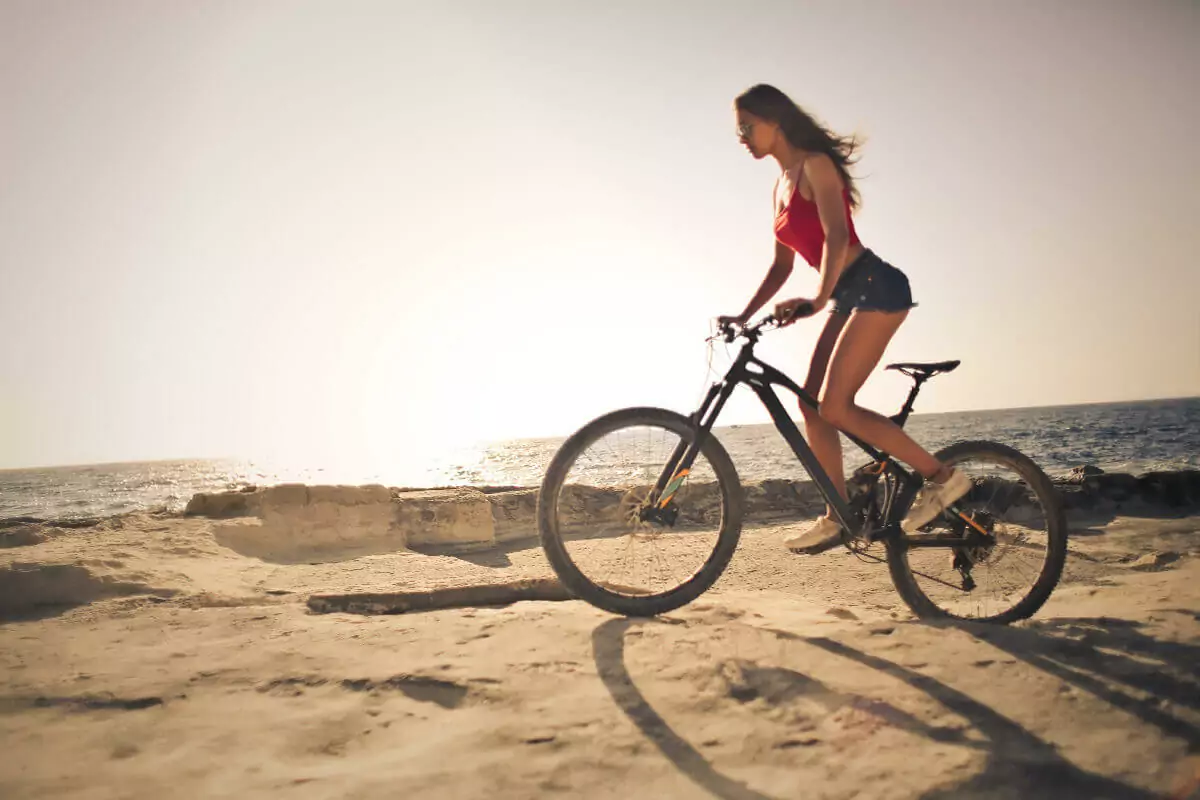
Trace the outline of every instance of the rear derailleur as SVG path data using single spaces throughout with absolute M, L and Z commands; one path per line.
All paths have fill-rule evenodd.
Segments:
M 968 592 L 974 590 L 977 584 L 971 574 L 973 568 L 976 564 L 986 561 L 991 554 L 996 542 L 993 531 L 995 520 L 991 514 L 977 511 L 969 513 L 969 523 L 960 517 L 955 519 L 954 531 L 964 538 L 964 544 L 954 548 L 952 566 L 962 576 L 962 590 Z

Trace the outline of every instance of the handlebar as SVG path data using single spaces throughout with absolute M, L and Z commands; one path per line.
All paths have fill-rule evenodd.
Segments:
M 781 322 L 773 315 L 768 315 L 757 322 L 752 324 L 739 324 L 732 322 L 721 323 L 719 329 L 719 337 L 724 339 L 728 343 L 734 341 L 739 335 L 756 341 L 763 331 L 779 328 L 790 322 L 811 316 L 816 312 L 811 303 L 804 303 L 797 307 L 795 311 L 787 321 Z

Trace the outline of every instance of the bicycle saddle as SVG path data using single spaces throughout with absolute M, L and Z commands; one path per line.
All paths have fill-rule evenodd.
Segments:
M 911 377 L 926 379 L 940 373 L 947 373 L 952 371 L 960 365 L 960 359 L 933 363 L 895 363 L 888 365 L 886 369 L 899 371 Z

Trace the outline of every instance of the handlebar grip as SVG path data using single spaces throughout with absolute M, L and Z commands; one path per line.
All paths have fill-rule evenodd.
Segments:
M 787 321 L 792 321 L 812 316 L 816 313 L 815 308 L 811 302 L 806 302 L 799 305 L 790 316 Z

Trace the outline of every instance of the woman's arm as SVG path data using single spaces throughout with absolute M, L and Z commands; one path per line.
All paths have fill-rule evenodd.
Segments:
M 792 250 L 776 240 L 775 245 L 775 258 L 767 274 L 759 288 L 746 306 L 744 311 L 732 319 L 743 323 L 747 320 L 773 297 L 783 286 L 792 272 L 794 264 L 794 254 Z

